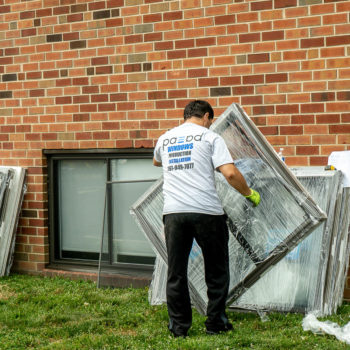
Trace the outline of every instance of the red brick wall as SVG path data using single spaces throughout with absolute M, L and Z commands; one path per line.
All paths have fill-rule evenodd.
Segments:
M 62 149 L 152 147 L 155 140 L 164 130 L 179 124 L 183 108 L 188 101 L 197 98 L 209 100 L 215 108 L 216 116 L 234 101 L 241 104 L 275 148 L 284 147 L 288 165 L 324 165 L 331 151 L 350 149 L 350 23 L 349 19 L 350 1 L 322 0 L 191 0 L 172 1 L 152 0 L 109 0 L 105 1 L 63 0 L 0 0 L 0 164 L 28 167 L 28 189 L 20 222 L 15 268 L 22 270 L 40 271 L 48 261 L 46 163 L 41 149 Z

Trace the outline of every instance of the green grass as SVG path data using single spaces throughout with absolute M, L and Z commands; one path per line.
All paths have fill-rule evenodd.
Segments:
M 167 329 L 167 311 L 165 306 L 149 306 L 147 298 L 148 289 L 97 289 L 95 283 L 83 281 L 72 281 L 61 278 L 50 278 L 16 275 L 0 279 L 0 349 L 125 349 L 209 349 L 324 349 L 331 350 L 348 349 L 349 346 L 328 335 L 315 335 L 310 332 L 304 332 L 301 325 L 303 315 L 274 313 L 269 315 L 269 320 L 263 323 L 257 314 L 228 313 L 229 318 L 236 329 L 228 334 L 209 336 L 205 334 L 204 317 L 193 311 L 193 325 L 186 339 L 171 338 Z M 350 305 L 343 305 L 335 316 L 326 318 L 343 325 L 349 321 Z

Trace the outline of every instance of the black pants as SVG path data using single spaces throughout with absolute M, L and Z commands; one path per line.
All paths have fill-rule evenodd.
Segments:
M 195 213 L 178 213 L 174 214 L 169 214 L 164 216 L 165 234 L 168 256 L 167 303 L 169 318 L 169 329 L 175 333 L 181 334 L 187 331 L 190 327 L 192 322 L 192 312 L 188 286 L 187 273 L 188 261 L 194 237 L 202 250 L 204 261 L 208 300 L 207 315 L 206 325 L 207 329 L 220 329 L 228 322 L 225 312 L 225 305 L 228 291 L 229 283 L 228 248 L 228 230 L 225 219 L 225 215 L 220 216 Z

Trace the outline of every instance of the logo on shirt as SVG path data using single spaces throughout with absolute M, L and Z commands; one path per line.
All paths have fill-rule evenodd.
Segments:
M 163 151 L 167 146 L 171 145 L 180 144 L 189 143 L 193 141 L 201 141 L 203 133 L 202 134 L 194 135 L 190 135 L 177 137 L 167 138 L 163 140 Z

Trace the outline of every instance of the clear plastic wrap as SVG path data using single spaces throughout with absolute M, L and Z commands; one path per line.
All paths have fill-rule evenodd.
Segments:
M 1 166 L 0 169 L 0 276 L 5 276 L 9 274 L 13 261 L 16 233 L 19 217 L 24 195 L 26 190 L 25 179 L 26 172 L 24 168 L 16 167 L 9 167 Z
M 329 295 L 327 299 L 325 286 L 330 278 L 328 265 L 332 241 L 337 241 L 339 220 L 341 220 L 339 208 L 341 204 L 343 191 L 342 182 L 342 173 L 338 171 L 327 171 L 319 167 L 302 167 L 304 168 L 291 169 L 316 201 L 327 214 L 327 220 L 303 241 L 241 297 L 232 304 L 230 308 L 247 309 L 252 310 L 256 309 L 286 311 L 308 312 L 314 310 L 318 310 L 323 313 L 329 313 L 326 309 L 329 302 Z M 341 249 L 345 248 L 343 244 Z
M 230 270 L 231 275 L 228 302 L 230 304 L 242 295 L 271 268 L 326 219 L 326 215 L 314 201 L 296 178 L 280 159 L 276 153 L 239 105 L 233 103 L 212 126 L 212 130 L 223 137 L 237 166 L 246 179 L 249 186 L 260 192 L 262 200 L 259 206 L 254 208 L 236 191 L 229 185 L 220 173 L 216 173 L 216 184 L 218 193 L 228 218 L 228 225 L 231 233 L 229 242 Z M 162 223 L 162 178 L 154 185 L 132 206 L 131 210 L 145 233 L 154 246 L 162 260 L 166 263 L 167 259 Z M 198 245 L 194 242 L 189 261 L 188 273 L 189 279 L 189 287 L 193 304 L 200 312 L 205 313 L 207 300 L 204 272 L 203 259 Z
M 341 305 L 343 298 L 344 285 L 346 280 L 347 273 L 349 265 L 349 257 L 350 253 L 349 238 L 350 210 L 350 187 L 343 187 L 342 190 L 341 195 L 337 203 L 336 212 L 336 219 L 334 222 L 333 236 L 332 237 L 329 253 L 329 259 L 327 269 L 327 277 L 325 287 L 325 293 L 323 310 L 323 314 L 326 315 L 336 312 L 337 307 Z
M 157 254 L 155 263 L 154 268 L 152 280 L 149 289 L 148 298 L 150 305 L 160 305 L 166 303 L 166 298 L 167 266 L 160 256 Z

